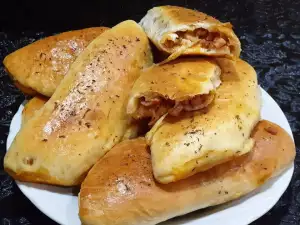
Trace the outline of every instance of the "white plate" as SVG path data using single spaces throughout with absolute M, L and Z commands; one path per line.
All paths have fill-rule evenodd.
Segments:
M 238 200 L 219 206 L 204 210 L 200 210 L 190 214 L 170 220 L 161 224 L 162 225 L 186 224 L 191 225 L 240 225 L 248 224 L 260 217 L 273 207 L 287 188 L 293 174 L 294 164 L 281 175 L 271 180 L 263 186 L 254 192 Z M 77 202 L 78 198 L 72 194 L 72 188 L 63 188 L 46 185 L 16 182 L 20 189 L 29 200 L 40 210 L 49 217 L 58 223 L 64 225 L 81 225 L 78 215 L 78 206 Z M 293 137 L 291 129 L 285 116 L 282 111 L 273 99 L 262 89 L 263 108 L 262 106 L 262 119 L 266 119 L 279 125 L 283 128 Z M 21 126 L 21 114 L 23 106 L 22 104 L 11 122 L 9 135 L 7 141 L 7 150 Z

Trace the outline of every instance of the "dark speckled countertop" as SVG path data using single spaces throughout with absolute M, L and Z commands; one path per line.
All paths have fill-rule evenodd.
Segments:
M 258 74 L 260 84 L 280 105 L 288 119 L 293 131 L 298 153 L 300 149 L 300 0 L 249 0 L 245 1 L 229 0 L 166 0 L 148 1 L 144 0 L 118 1 L 95 1 L 94 3 L 54 1 L 27 1 L 5 0 L 0 2 L 0 62 L 9 53 L 38 39 L 62 31 L 100 25 L 111 26 L 125 19 L 132 19 L 139 21 L 148 9 L 156 5 L 172 4 L 186 6 L 190 8 L 194 8 L 212 15 L 223 21 L 230 21 L 234 26 L 236 32 L 242 43 L 242 58 L 254 66 Z M 14 87 L 1 64 L 0 69 L 0 157 L 1 161 L 0 168 L 0 225 L 52 225 L 56 224 L 40 212 L 20 191 L 13 180 L 3 170 L 2 162 L 6 149 L 6 140 L 11 120 L 25 96 Z M 294 173 L 291 184 L 279 201 L 268 213 L 253 223 L 255 225 L 300 225 L 300 157 L 297 153 Z

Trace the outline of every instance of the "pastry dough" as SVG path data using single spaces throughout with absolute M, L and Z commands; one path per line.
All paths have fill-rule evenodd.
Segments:
M 14 85 L 22 92 L 23 92 L 23 94 L 31 96 L 35 96 L 39 94 L 36 91 L 29 87 L 27 87 L 23 85 L 16 80 L 13 80 Z
M 109 28 L 103 27 L 94 27 L 80 30 L 66 32 L 45 38 L 37 41 L 14 52 L 5 57 L 3 63 L 12 79 L 15 81 L 23 92 L 30 95 L 35 95 L 36 92 L 46 96 L 51 97 L 57 87 L 65 75 L 68 71 L 70 66 L 87 45 L 99 35 Z M 31 92 L 27 91 L 31 89 Z
M 127 109 L 127 112 L 135 119 L 139 119 L 151 118 L 150 125 L 152 125 L 163 115 L 168 112 L 174 116 L 178 116 L 186 111 L 196 111 L 204 108 L 212 102 L 216 88 L 220 85 L 220 77 L 221 69 L 214 60 L 199 58 L 182 58 L 163 65 L 158 65 L 145 69 L 135 83 L 131 93 Z
M 151 164 L 151 157 L 144 139 L 139 139 L 122 142 L 116 146 L 92 168 L 82 185 L 79 197 L 79 213 L 82 223 L 86 225 L 153 225 L 171 218 L 185 214 L 199 209 L 224 203 L 236 199 L 249 193 L 259 187 L 273 177 L 279 174 L 291 164 L 295 157 L 295 146 L 291 138 L 282 128 L 268 121 L 260 121 L 252 132 L 252 136 L 256 144 L 251 152 L 231 161 L 183 180 L 165 185 L 157 183 L 153 178 Z
M 47 183 L 68 186 L 80 184 L 88 171 L 94 163 L 116 144 L 121 141 L 129 125 L 129 119 L 126 113 L 126 108 L 130 91 L 134 82 L 138 77 L 141 69 L 152 64 L 152 56 L 148 39 L 140 26 L 133 21 L 125 21 L 97 37 L 80 55 L 72 65 L 69 71 L 49 101 L 29 120 L 23 125 L 15 138 L 4 159 L 4 169 L 16 179 L 23 181 Z
M 241 50 L 241 46 L 239 40 L 233 31 L 230 23 L 222 23 L 216 19 L 201 12 L 177 6 L 158 6 L 160 7 L 155 7 L 148 11 L 144 18 L 139 22 L 151 40 L 160 50 L 172 55 L 171 56 L 171 60 L 181 55 L 203 55 L 218 56 L 239 57 Z
M 34 117 L 35 113 L 44 106 L 48 99 L 46 97 L 40 96 L 35 96 L 26 103 L 22 112 L 22 125 L 23 125 L 29 120 Z
M 260 96 L 260 90 L 257 84 L 257 78 L 255 70 L 248 64 L 240 59 L 236 61 L 236 64 L 232 64 L 230 60 L 224 59 L 219 59 L 218 62 L 222 70 L 221 77 L 222 84 L 216 90 L 214 102 L 203 112 L 192 112 L 176 118 L 168 116 L 164 117 L 157 121 L 153 127 L 146 135 L 148 143 L 151 147 L 151 153 L 154 175 L 157 180 L 162 183 L 167 183 L 176 181 L 192 175 L 198 172 L 206 170 L 218 164 L 225 162 L 250 151 L 254 145 L 253 140 L 249 137 L 252 130 L 260 118 L 260 111 L 261 107 Z
M 22 125 L 24 125 L 28 120 L 32 118 L 39 109 L 41 109 L 48 100 L 48 98 L 42 96 L 38 96 L 38 95 L 31 99 L 26 103 L 22 112 Z M 140 124 L 134 121 L 131 121 L 130 124 L 126 130 L 122 139 L 123 140 L 131 139 L 136 138 L 139 134 L 140 128 Z

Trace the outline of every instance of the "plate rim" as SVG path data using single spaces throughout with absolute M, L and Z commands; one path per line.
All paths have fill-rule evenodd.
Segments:
M 274 200 L 266 207 L 257 214 L 253 213 L 253 216 L 248 216 L 244 224 L 248 224 L 256 220 L 261 217 L 274 207 L 274 206 L 279 200 L 289 186 L 294 173 L 294 161 L 287 169 L 278 176 L 271 179 L 275 181 L 281 177 L 287 176 L 284 185 L 281 190 L 281 193 L 275 196 L 275 202 Z M 27 187 L 27 183 L 14 180 L 21 191 L 32 204 L 45 215 L 57 223 L 62 224 L 55 216 L 49 213 L 38 203 L 36 203 L 34 199 L 30 196 L 26 189 Z M 9 147 L 14 137 L 12 139 L 12 125 L 18 118 L 22 116 L 23 105 L 26 100 L 22 103 L 21 103 L 17 111 L 14 115 L 11 122 L 9 129 L 9 133 L 7 137 L 6 146 L 6 151 L 8 151 Z M 284 129 L 289 133 L 294 143 L 294 139 L 291 127 L 284 113 L 280 107 L 274 99 L 260 86 L 261 95 L 266 95 L 272 102 L 274 104 L 279 108 L 281 113 L 283 113 L 285 119 L 288 125 L 288 130 Z M 257 195 L 260 191 L 261 188 L 259 188 L 244 196 L 245 197 L 252 195 Z M 74 196 L 77 200 L 78 200 L 78 196 Z M 207 216 L 213 216 L 213 213 Z M 265 184 L 269 184 L 270 180 L 269 181 Z M 20 126 L 22 124 L 16 124 Z M 63 188 L 66 190 L 69 188 Z M 266 186 L 264 184 L 262 187 Z M 230 208 L 230 206 L 225 208 Z M 235 202 L 236 200 L 231 201 Z M 223 210 L 219 211 L 222 212 Z

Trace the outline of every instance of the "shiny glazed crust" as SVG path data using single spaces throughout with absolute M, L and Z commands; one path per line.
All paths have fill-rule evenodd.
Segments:
M 110 28 L 102 27 L 95 27 L 79 30 L 71 31 L 44 38 L 22 48 L 17 50 L 5 57 L 3 63 L 11 77 L 20 84 L 21 90 L 26 92 L 31 89 L 45 96 L 51 97 L 57 87 L 67 72 L 70 66 L 75 60 L 80 53 L 84 50 L 87 45 L 99 35 Z M 29 92 L 30 95 L 34 95 L 34 92 Z
M 72 65 L 69 71 L 51 98 L 19 131 L 4 159 L 4 169 L 17 180 L 32 182 L 37 182 L 70 186 L 80 184 L 88 170 L 92 167 L 94 163 L 117 143 L 121 141 L 129 125 L 129 119 L 126 113 L 126 109 L 129 93 L 142 68 L 152 64 L 152 55 L 147 37 L 140 26 L 133 21 L 125 21 L 97 37 L 80 55 Z
M 255 142 L 253 150 L 249 153 L 226 163 L 217 166 L 207 171 L 199 173 L 183 180 L 165 185 L 157 183 L 152 176 L 151 158 L 145 139 L 139 139 L 122 142 L 116 146 L 92 168 L 82 185 L 79 200 L 80 205 L 79 214 L 83 225 L 150 225 L 203 208 L 220 204 L 236 199 L 251 192 L 288 167 L 295 158 L 295 147 L 291 138 L 281 127 L 268 121 L 261 121 L 256 126 L 251 135 Z

